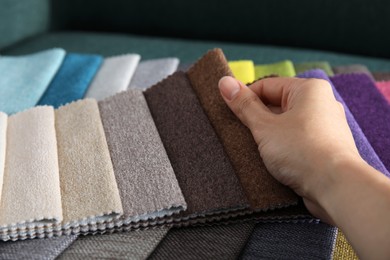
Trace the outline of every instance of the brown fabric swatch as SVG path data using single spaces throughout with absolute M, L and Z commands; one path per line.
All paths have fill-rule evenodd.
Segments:
M 376 81 L 390 81 L 390 72 L 374 72 L 372 73 L 375 80 Z
M 297 203 L 298 197 L 288 188 L 279 183 L 270 175 L 261 159 L 255 142 L 250 132 L 228 108 L 221 96 L 218 87 L 218 82 L 222 76 L 232 75 L 224 55 L 220 49 L 215 49 L 210 51 L 188 70 L 187 74 L 198 97 L 200 102 L 219 137 L 226 151 L 241 182 L 252 207 L 256 210 L 265 210 L 292 205 Z
M 237 259 L 250 236 L 254 227 L 254 223 L 240 223 L 242 224 L 224 225 L 205 227 L 193 227 L 177 229 L 171 229 L 152 254 L 149 259 L 181 259 L 185 260 L 208 259 L 222 260 L 231 259 Z
M 141 90 L 134 89 L 126 91 L 105 99 L 99 102 L 99 107 L 117 182 L 119 189 L 124 212 L 124 220 L 125 224 L 142 220 L 146 220 L 173 214 L 183 210 L 187 207 L 180 188 L 157 130 L 144 97 Z
M 248 203 L 238 179 L 221 144 L 191 87 L 190 83 L 184 72 L 176 72 L 171 76 L 145 91 L 144 94 L 156 125 L 187 203 L 188 208 L 180 217 L 196 216 L 208 214 L 215 214 L 222 211 L 230 211 L 248 207 Z

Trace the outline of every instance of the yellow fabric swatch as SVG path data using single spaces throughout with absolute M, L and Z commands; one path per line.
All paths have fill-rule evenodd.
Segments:
M 344 235 L 341 231 L 342 230 L 338 230 L 338 235 L 337 235 L 335 247 L 333 256 L 333 260 L 357 260 L 359 259 L 356 254 L 352 247 L 349 243 Z
M 257 79 L 270 75 L 275 74 L 279 76 L 288 77 L 294 77 L 296 74 L 292 61 L 288 60 L 284 60 L 276 63 L 268 64 L 260 64 L 255 66 L 255 78 Z
M 235 77 L 236 78 L 245 84 L 253 82 L 255 79 L 255 72 L 254 65 L 253 61 L 249 60 L 239 60 L 237 61 L 232 61 L 228 62 L 229 66 Z

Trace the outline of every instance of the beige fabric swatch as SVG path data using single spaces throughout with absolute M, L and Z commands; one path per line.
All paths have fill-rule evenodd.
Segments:
M 171 165 L 155 125 L 144 97 L 142 91 L 134 89 L 123 92 L 99 102 L 100 112 L 110 151 L 117 181 L 119 188 L 124 210 L 124 215 L 123 220 L 126 225 L 130 222 L 165 216 L 184 210 L 187 206 Z
M 4 226 L 15 226 L 24 231 L 28 223 L 30 227 L 39 223 L 54 223 L 62 220 L 62 213 L 58 162 L 56 137 L 54 123 L 55 120 L 53 108 L 48 106 L 41 106 L 22 112 L 16 114 L 8 118 L 5 167 L 4 174 L 2 195 L 0 209 L 0 224 L 4 233 Z
M 1 197 L 3 182 L 4 170 L 5 164 L 6 144 L 6 136 L 7 124 L 8 118 L 6 114 L 2 112 L 0 112 L 0 200 L 1 202 Z
M 77 226 L 92 223 L 108 221 L 119 214 L 123 212 L 122 207 L 104 132 L 98 108 L 97 102 L 92 99 L 84 99 L 59 108 L 56 112 L 56 126 L 60 175 L 64 228 Z

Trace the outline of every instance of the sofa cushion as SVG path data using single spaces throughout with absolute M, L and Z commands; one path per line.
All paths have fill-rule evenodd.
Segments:
M 220 42 L 202 41 L 193 41 L 178 39 L 150 37 L 146 37 L 124 34 L 81 32 L 70 32 L 54 32 L 40 35 L 26 40 L 10 47 L 2 51 L 1 55 L 14 55 L 25 54 L 49 48 L 60 47 L 65 49 L 70 52 L 82 52 L 100 54 L 104 56 L 108 56 L 129 53 L 139 53 L 143 59 L 151 59 L 172 56 L 180 58 L 181 63 L 190 63 L 195 61 L 200 57 L 208 50 L 217 47 L 222 48 L 229 60 L 246 59 L 250 59 L 259 64 L 270 63 L 282 60 L 289 59 L 295 62 L 316 61 L 327 60 L 333 65 L 354 64 L 365 64 L 371 71 L 390 71 L 390 59 L 383 59 L 373 58 L 321 51 L 293 48 L 286 48 L 263 45 L 237 44 Z

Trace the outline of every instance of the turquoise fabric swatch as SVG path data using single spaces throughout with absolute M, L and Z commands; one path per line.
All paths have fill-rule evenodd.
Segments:
M 42 96 L 59 68 L 65 56 L 65 50 L 56 48 L 28 55 L 20 56 L 0 56 L 0 110 L 8 114 L 12 114 L 35 106 Z
M 98 55 L 87 55 L 83 54 L 69 53 L 66 56 L 59 70 L 39 102 L 38 105 L 50 105 L 56 108 L 76 100 L 83 98 L 90 84 L 103 61 L 103 57 Z

